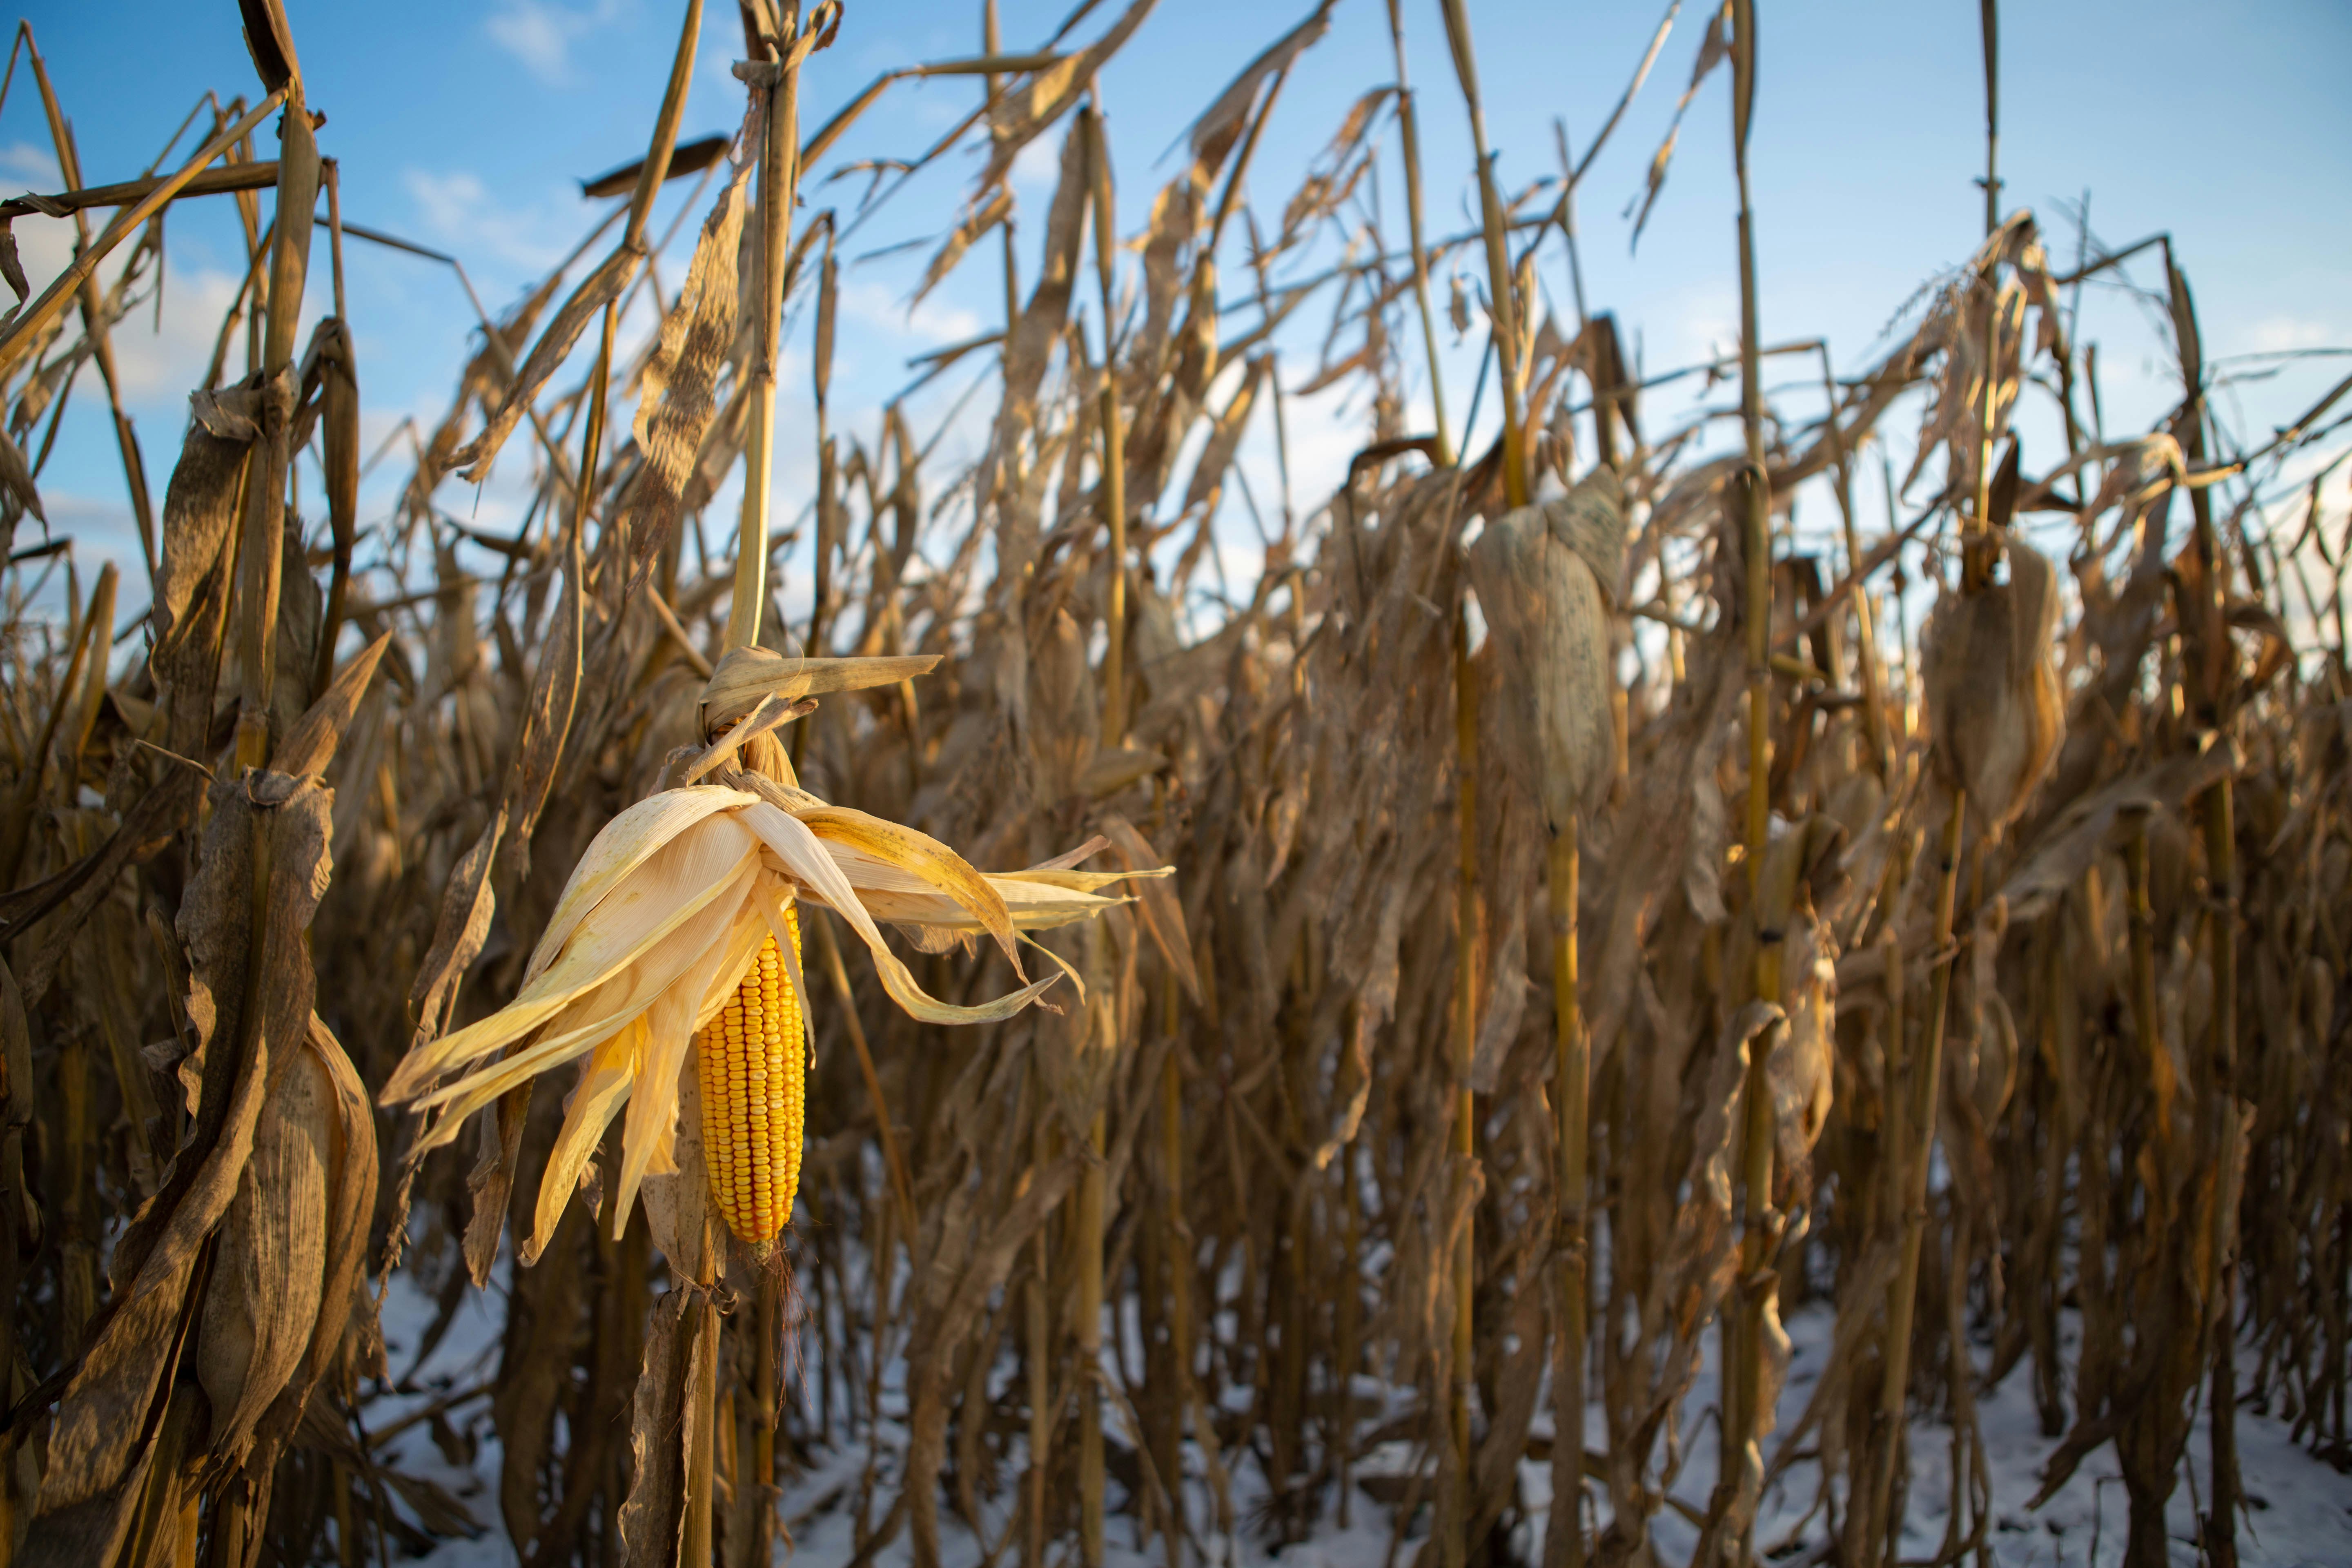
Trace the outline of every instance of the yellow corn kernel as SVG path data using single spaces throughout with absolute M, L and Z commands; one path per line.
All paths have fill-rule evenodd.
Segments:
M 771 936 L 725 1006 L 696 1037 L 706 1162 L 711 1195 L 734 1236 L 753 1245 L 772 1241 L 789 1221 L 796 1194 L 803 1133 L 804 1086 L 802 1005 L 777 942 Z M 787 903 L 783 919 L 797 957 L 799 943 L 796 907 Z

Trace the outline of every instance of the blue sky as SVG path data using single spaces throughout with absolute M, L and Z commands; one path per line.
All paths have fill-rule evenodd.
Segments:
M 2210 357 L 2352 344 L 2352 108 L 2339 79 L 2352 51 L 2352 10 L 2312 2 L 2231 7 L 2041 2 L 2005 7 L 2002 91 L 2005 205 L 2032 205 L 2062 261 L 2076 245 L 2067 204 L 2089 193 L 2092 229 L 2111 246 L 2168 229 L 2196 290 Z M 344 216 L 460 256 L 494 310 L 508 303 L 601 216 L 576 182 L 638 155 L 658 100 L 681 8 L 664 0 L 478 0 L 389 7 L 289 0 L 322 150 L 341 161 Z M 1760 3 L 1761 64 L 1752 152 L 1765 341 L 1826 335 L 1847 373 L 1873 358 L 1895 314 L 1980 236 L 1983 100 L 1976 5 Z M 1704 17 L 1686 5 L 1649 82 L 1580 193 L 1587 299 L 1619 313 L 1651 374 L 1734 351 L 1738 314 L 1726 72 L 1710 79 L 1687 116 L 1665 190 L 1635 252 L 1624 216 L 1689 75 Z M 28 14 L 95 183 L 140 174 L 203 92 L 258 93 L 228 5 L 37 3 Z M 1553 117 L 1580 151 L 1613 105 L 1666 6 L 1471 3 L 1490 132 L 1507 185 L 1554 172 Z M 995 326 L 1002 298 L 994 262 L 979 257 L 910 315 L 906 304 L 929 246 L 859 259 L 948 227 L 977 160 L 959 153 L 911 183 L 846 246 L 836 427 L 867 431 L 916 353 Z M 1309 8 L 1165 0 L 1105 75 L 1123 227 L 1133 233 L 1178 161 L 1166 151 L 1237 67 Z M 371 442 L 408 416 L 437 420 L 466 352 L 471 315 L 448 269 L 353 243 L 348 286 Z M 234 279 L 239 244 L 226 198 L 174 209 L 161 333 L 143 311 L 117 339 L 158 495 Z M 1278 209 L 1354 99 L 1393 75 L 1381 0 L 1339 0 L 1330 32 L 1294 69 L 1250 182 L 1262 209 Z M 980 5 L 852 3 L 837 43 L 803 77 L 809 126 L 891 66 L 977 52 Z M 101 396 L 86 374 L 41 479 L 55 526 L 76 534 L 81 563 L 124 549 L 127 511 Z M 1434 4 L 1405 5 L 1435 234 L 1468 227 L 1474 209 L 1467 132 Z M 859 182 L 821 183 L 832 165 L 918 153 L 977 100 L 976 81 L 948 79 L 895 87 L 803 187 L 807 205 L 855 205 Z M 2083 336 L 2100 341 L 2108 428 L 2141 428 L 2179 394 L 2146 310 L 2118 289 L 2087 297 Z M 733 5 L 711 5 L 684 123 L 688 137 L 734 129 L 742 112 Z M 0 187 L 48 191 L 58 184 L 36 94 L 21 68 L 0 113 Z M 1292 420 L 1297 500 L 1318 501 L 1362 436 L 1360 410 L 1302 406 Z M 2224 411 L 2256 435 L 2290 417 L 2348 367 L 2312 358 L 2230 391 Z M 811 479 L 804 359 L 793 358 L 779 421 L 779 512 L 797 511 Z M 481 493 L 448 480 L 439 504 L 495 525 L 524 493 L 520 446 Z M 1053 172 L 1047 145 L 1016 171 L 1021 236 L 1033 255 Z M 1007 47 L 1042 44 L 1066 9 L 1063 0 L 1004 0 Z M 36 288 L 65 259 L 64 225 L 29 217 L 16 226 Z M 1454 420 L 1467 405 L 1480 338 L 1450 333 L 1444 371 Z M 1283 345 L 1286 384 L 1311 375 L 1327 301 Z M 1380 190 L 1391 234 L 1402 238 L 1402 177 L 1387 159 Z M 914 404 L 919 431 L 965 384 L 950 374 Z M 1261 430 L 1247 451 L 1261 500 L 1271 493 L 1270 449 Z M 1556 246 L 1541 263 L 1548 295 L 1567 310 L 1565 263 Z M 374 474 L 368 494 L 385 498 L 405 468 L 396 458 Z M 1681 389 L 1653 398 L 1654 420 L 1693 405 Z M 694 230 L 690 216 L 663 277 L 674 288 Z M 679 181 L 655 217 L 659 234 L 693 188 Z M 1255 536 L 1230 506 L 1220 531 L 1248 547 Z M 1229 296 L 1244 273 L 1238 246 L 1224 260 Z M 2028 428 L 2028 470 L 2053 460 Z

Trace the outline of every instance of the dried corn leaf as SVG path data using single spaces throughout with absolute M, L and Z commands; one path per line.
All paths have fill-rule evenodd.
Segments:
M 447 467 L 463 469 L 465 478 L 475 484 L 485 481 L 497 454 L 544 385 L 569 355 L 592 318 L 620 296 L 635 275 L 643 253 L 625 244 L 616 247 L 563 303 L 541 336 L 476 438 L 449 456 Z
M 1665 135 L 1648 166 L 1643 191 L 1638 199 L 1640 211 L 1634 221 L 1630 246 L 1635 247 L 1664 184 L 1684 116 L 1707 75 L 1730 57 L 1732 43 L 1731 5 L 1727 1 L 1708 20 L 1687 86 L 1678 100 Z M 1633 216 L 1634 203 L 1628 202 L 1625 216 Z
M 631 498 L 627 524 L 631 549 L 638 568 L 667 549 L 677 521 L 689 473 L 713 421 L 715 384 L 736 345 L 739 295 L 737 261 L 741 244 L 745 190 L 751 166 L 748 160 L 723 189 L 705 222 L 680 291 L 663 324 L 658 344 L 644 373 L 641 397 L 632 430 L 646 459 Z
M 1035 72 L 1024 88 L 1002 99 L 992 114 L 991 159 L 975 184 L 983 189 L 1002 184 L 1019 152 L 1068 111 L 1091 87 L 1102 65 L 1120 48 L 1153 9 L 1158 0 L 1134 0 L 1095 43 Z
M 946 237 L 928 265 L 908 308 L 918 305 L 961 261 L 971 247 L 1011 217 L 1013 204 L 1010 187 L 997 186 L 979 205 L 970 209 Z

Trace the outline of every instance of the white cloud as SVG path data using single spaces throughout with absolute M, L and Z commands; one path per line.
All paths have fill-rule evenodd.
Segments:
M 1016 153 L 1010 173 L 1010 180 L 1019 193 L 1049 200 L 1058 182 L 1062 150 L 1062 140 L 1050 134 L 1032 140 Z
M 0 147 L 0 175 L 12 182 L 20 182 L 44 192 L 58 190 L 63 184 L 57 162 L 48 151 L 23 142 L 15 142 Z
M 927 298 L 909 313 L 903 295 L 878 282 L 868 281 L 844 285 L 838 301 L 846 318 L 929 346 L 957 342 L 979 335 L 984 329 L 974 311 L 940 301 L 937 296 Z
M 75 237 L 70 218 L 47 218 L 31 214 L 11 226 L 18 246 L 21 263 L 36 294 L 73 259 Z
M 2326 323 L 2314 319 L 2276 314 L 2255 322 L 2249 332 L 2252 353 L 2277 353 L 2306 348 L 2330 346 L 2340 341 L 2339 335 L 2332 331 Z
M 562 258 L 562 249 L 549 243 L 546 235 L 564 231 L 566 226 L 546 222 L 542 213 L 515 210 L 509 204 L 498 203 L 478 175 L 464 169 L 440 174 L 413 167 L 404 171 L 402 180 L 425 227 L 436 237 L 467 253 L 488 255 L 530 271 L 542 270 Z
M 160 328 L 147 300 L 154 285 L 152 262 L 132 291 L 133 307 L 110 332 L 123 397 L 135 410 L 180 416 L 187 392 L 202 383 L 225 315 L 238 290 L 236 275 L 188 263 L 183 248 L 173 244 L 168 251 L 164 305 Z M 46 287 L 72 259 L 74 240 L 71 220 L 27 216 L 15 225 L 23 265 L 35 292 Z M 101 262 L 98 274 L 102 287 L 111 288 L 133 249 L 125 245 Z M 228 360 L 231 375 L 243 374 L 242 338 L 232 332 Z M 315 297 L 307 302 L 303 331 L 322 308 Z
M 224 317 L 238 291 L 237 280 L 225 272 L 173 267 L 169 276 L 160 331 L 152 310 L 138 310 L 113 328 L 112 341 L 121 384 L 126 402 L 152 404 L 178 415 L 186 394 L 202 384 Z M 231 379 L 245 373 L 241 334 L 232 333 L 225 374 Z M 310 323 L 323 308 L 320 298 L 306 297 L 302 341 L 306 342 Z M 151 473 L 156 458 L 149 457 Z
M 598 0 L 591 6 L 577 9 L 543 0 L 503 0 L 483 25 L 492 40 L 515 57 L 540 80 L 552 86 L 567 85 L 572 79 L 571 51 L 573 44 L 615 20 L 621 12 L 621 0 Z
M 1707 363 L 1739 353 L 1739 316 L 1737 294 L 1727 287 L 1711 284 L 1685 291 L 1668 318 L 1675 323 L 1667 336 L 1667 350 L 1673 360 L 1666 369 Z

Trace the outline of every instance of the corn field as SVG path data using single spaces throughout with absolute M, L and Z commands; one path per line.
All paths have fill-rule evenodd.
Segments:
M 841 60 L 880 7 L 689 0 L 644 160 L 593 185 L 594 227 L 520 300 L 486 311 L 439 422 L 369 454 L 343 256 L 406 240 L 355 223 L 280 0 L 239 0 L 256 81 L 226 82 L 148 174 L 83 168 L 28 24 L 0 91 L 37 96 L 68 188 L 0 204 L 0 1563 L 232 1568 L 317 1563 L 1101 1564 L 1289 1563 L 1654 1564 L 2254 1562 L 2270 1486 L 2240 1431 L 2352 1471 L 2352 710 L 2339 511 L 2350 379 L 2266 437 L 2234 429 L 2170 238 L 2108 250 L 2000 195 L 1995 6 L 1985 0 L 1984 238 L 1929 284 L 1858 373 L 1759 315 L 1748 183 L 1759 0 L 1667 13 L 1624 96 L 1697 36 L 1690 92 L 1729 93 L 1732 146 L 1658 149 L 1737 173 L 1735 400 L 1673 422 L 1614 314 L 1582 299 L 1577 181 L 1619 122 L 1555 174 L 1489 156 L 1467 0 L 1385 8 L 1395 52 L 1294 192 L 1248 183 L 1278 92 L 1326 33 L 1333 1 L 1247 42 L 1171 155 L 1142 231 L 1119 233 L 1103 66 L 1139 35 L 1153 0 L 1084 5 L 1049 38 L 1004 43 L 989 0 L 976 53 L 866 80 Z M 971 153 L 924 277 L 1003 273 L 1001 317 L 919 368 L 980 402 L 828 407 L 847 235 L 894 178 Z M 122 410 L 112 349 L 156 284 L 168 210 L 233 203 L 247 271 L 183 430 L 139 432 Z M 144 561 L 84 574 L 42 513 L 47 444 L 106 396 Z M 2080 295 L 2147 276 L 2173 405 L 2147 430 L 2108 430 Z M 865 185 L 827 180 L 848 127 L 920 79 L 961 94 L 960 124 Z M 1344 472 L 1291 467 L 1285 402 L 1339 386 L 1360 423 Z M 679 140 L 697 47 L 740 26 L 731 138 Z M 1998 1496 L 1992 1400 L 2030 1401 L 2040 1496 Z M 532 496 L 513 533 L 470 527 L 451 505 L 497 465 Z M 1056 159 L 1037 265 L 1015 256 L 1014 163 Z M 2117 1479 L 2104 1538 L 2038 1521 L 2089 1466 Z M 73 225 L 66 270 L 28 279 L 6 225 Z M 1467 113 L 1476 167 L 1423 170 L 1419 121 Z M 1276 443 L 1296 507 L 1245 494 L 1244 440 Z M 1260 526 L 1255 577 L 1229 569 L 1215 527 L 1240 502 Z M 667 279 L 654 198 L 698 179 Z M 784 368 L 812 374 L 814 428 L 777 416 Z M 1441 334 L 1486 343 L 1474 384 L 1441 374 Z M 1794 527 L 1798 488 L 1835 510 L 1832 549 Z M 388 509 L 360 501 L 374 463 L 410 468 Z M 1480 220 L 1444 235 L 1423 215 L 1439 191 Z M 812 491 L 777 474 L 784 445 L 814 455 Z

